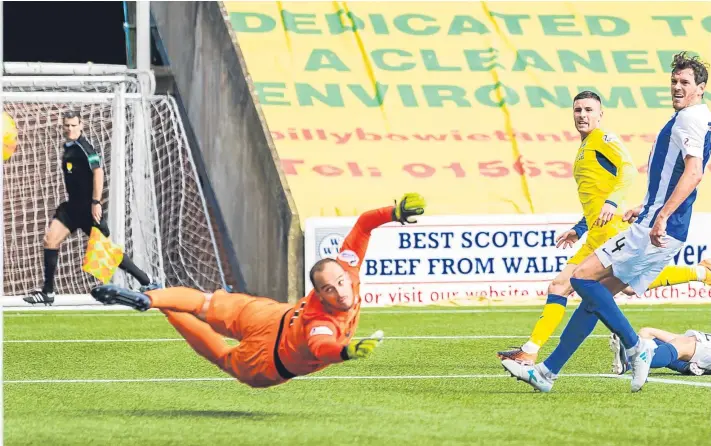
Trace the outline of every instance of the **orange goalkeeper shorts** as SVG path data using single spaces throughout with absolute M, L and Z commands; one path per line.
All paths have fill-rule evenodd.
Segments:
M 283 383 L 288 380 L 279 373 L 275 364 L 275 347 L 282 318 L 292 306 L 288 304 L 277 302 L 271 299 L 227 292 L 220 290 L 213 294 L 206 316 L 206 321 L 217 333 L 236 339 L 241 342 L 225 356 L 221 367 L 241 382 L 252 387 L 268 387 Z

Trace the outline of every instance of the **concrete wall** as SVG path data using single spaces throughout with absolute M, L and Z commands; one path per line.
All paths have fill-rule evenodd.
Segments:
M 290 193 L 263 115 L 255 99 L 253 88 L 246 76 L 246 65 L 221 2 L 151 2 L 151 9 L 163 47 L 168 57 L 178 90 L 203 157 L 205 167 L 226 225 L 246 287 L 245 291 L 283 301 L 299 299 L 303 293 L 303 237 L 294 201 Z

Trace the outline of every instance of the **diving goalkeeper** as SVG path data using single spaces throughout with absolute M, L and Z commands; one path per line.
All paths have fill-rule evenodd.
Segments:
M 359 318 L 361 304 L 359 270 L 366 252 L 372 230 L 388 222 L 415 223 L 414 217 L 424 213 L 425 201 L 419 194 L 406 194 L 397 205 L 369 211 L 361 215 L 346 238 L 336 259 L 321 259 L 310 269 L 310 278 L 314 289 L 294 305 L 276 302 L 272 299 L 228 292 L 221 290 L 209 295 L 194 289 L 180 287 L 149 291 L 144 294 L 109 285 L 96 287 L 91 291 L 94 298 L 106 304 L 123 304 L 144 311 L 150 308 L 160 309 L 170 322 L 196 352 L 241 382 L 252 387 L 268 387 L 281 384 L 295 377 L 310 374 L 332 364 L 369 356 L 382 340 L 384 334 L 379 331 L 366 339 L 354 340 Z M 228 345 L 224 337 L 236 338 L 240 343 L 236 346 Z

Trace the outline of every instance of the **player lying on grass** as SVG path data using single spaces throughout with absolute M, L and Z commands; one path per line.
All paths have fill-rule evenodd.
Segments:
M 573 291 L 570 279 L 576 267 L 588 256 L 610 238 L 629 228 L 629 223 L 622 221 L 621 211 L 631 186 L 637 176 L 630 152 L 614 134 L 604 131 L 600 127 L 603 114 L 600 97 L 592 91 L 583 91 L 574 97 L 573 110 L 574 124 L 581 137 L 581 142 L 575 158 L 573 171 L 584 216 L 575 227 L 558 236 L 556 241 L 559 248 L 571 247 L 587 232 L 586 240 L 548 287 L 548 297 L 541 316 L 536 323 L 528 341 L 519 348 L 496 353 L 501 360 L 510 359 L 526 365 L 532 365 L 536 360 L 540 349 L 550 338 L 563 319 L 568 298 Z M 697 266 L 667 266 L 650 285 L 648 289 L 700 280 L 711 286 L 711 261 L 706 260 Z M 628 286 L 624 291 L 628 296 L 636 293 Z
M 711 375 L 711 334 L 690 329 L 683 334 L 676 334 L 655 328 L 645 327 L 638 332 L 638 337 L 653 340 L 658 346 L 652 359 L 651 368 L 667 368 L 685 375 Z M 630 366 L 626 351 L 617 335 L 613 333 L 610 338 L 610 348 L 613 353 L 612 372 L 618 374 L 623 374 L 630 369 Z
M 310 276 L 314 289 L 294 305 L 277 302 L 271 299 L 221 291 L 210 294 L 187 288 L 171 288 L 151 291 L 143 294 L 109 285 L 94 288 L 91 296 L 106 304 L 122 304 L 144 311 L 150 308 L 160 309 L 170 322 L 196 352 L 241 382 L 253 387 L 268 387 L 283 383 L 294 377 L 313 373 L 329 365 L 347 360 L 368 357 L 383 338 L 380 330 L 367 339 L 352 340 L 357 328 L 361 304 L 359 272 L 370 238 L 372 230 L 388 222 L 416 223 L 414 217 L 424 213 L 425 201 L 419 194 L 407 193 L 397 205 L 369 211 L 361 215 L 346 238 L 336 259 L 321 259 L 310 269 Z M 240 341 L 239 346 L 230 346 L 222 337 L 230 337 Z

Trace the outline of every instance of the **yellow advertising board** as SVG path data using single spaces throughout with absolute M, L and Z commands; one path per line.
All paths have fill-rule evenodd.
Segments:
M 428 198 L 428 214 L 576 213 L 581 211 L 572 174 L 572 161 L 581 140 L 572 121 L 572 99 L 580 90 L 592 89 L 602 96 L 604 112 L 603 128 L 617 134 L 629 148 L 641 173 L 646 171 L 647 158 L 656 135 L 674 112 L 670 100 L 669 77 L 672 55 L 684 49 L 711 61 L 711 3 L 655 2 L 482 2 L 460 3 L 438 2 L 225 2 L 226 7 L 302 219 L 317 216 L 355 215 L 366 209 L 380 206 L 408 191 L 419 191 Z M 711 212 L 711 179 L 703 182 L 695 210 Z M 636 205 L 644 196 L 647 175 L 640 176 L 627 203 Z M 704 100 L 711 103 L 711 91 Z

